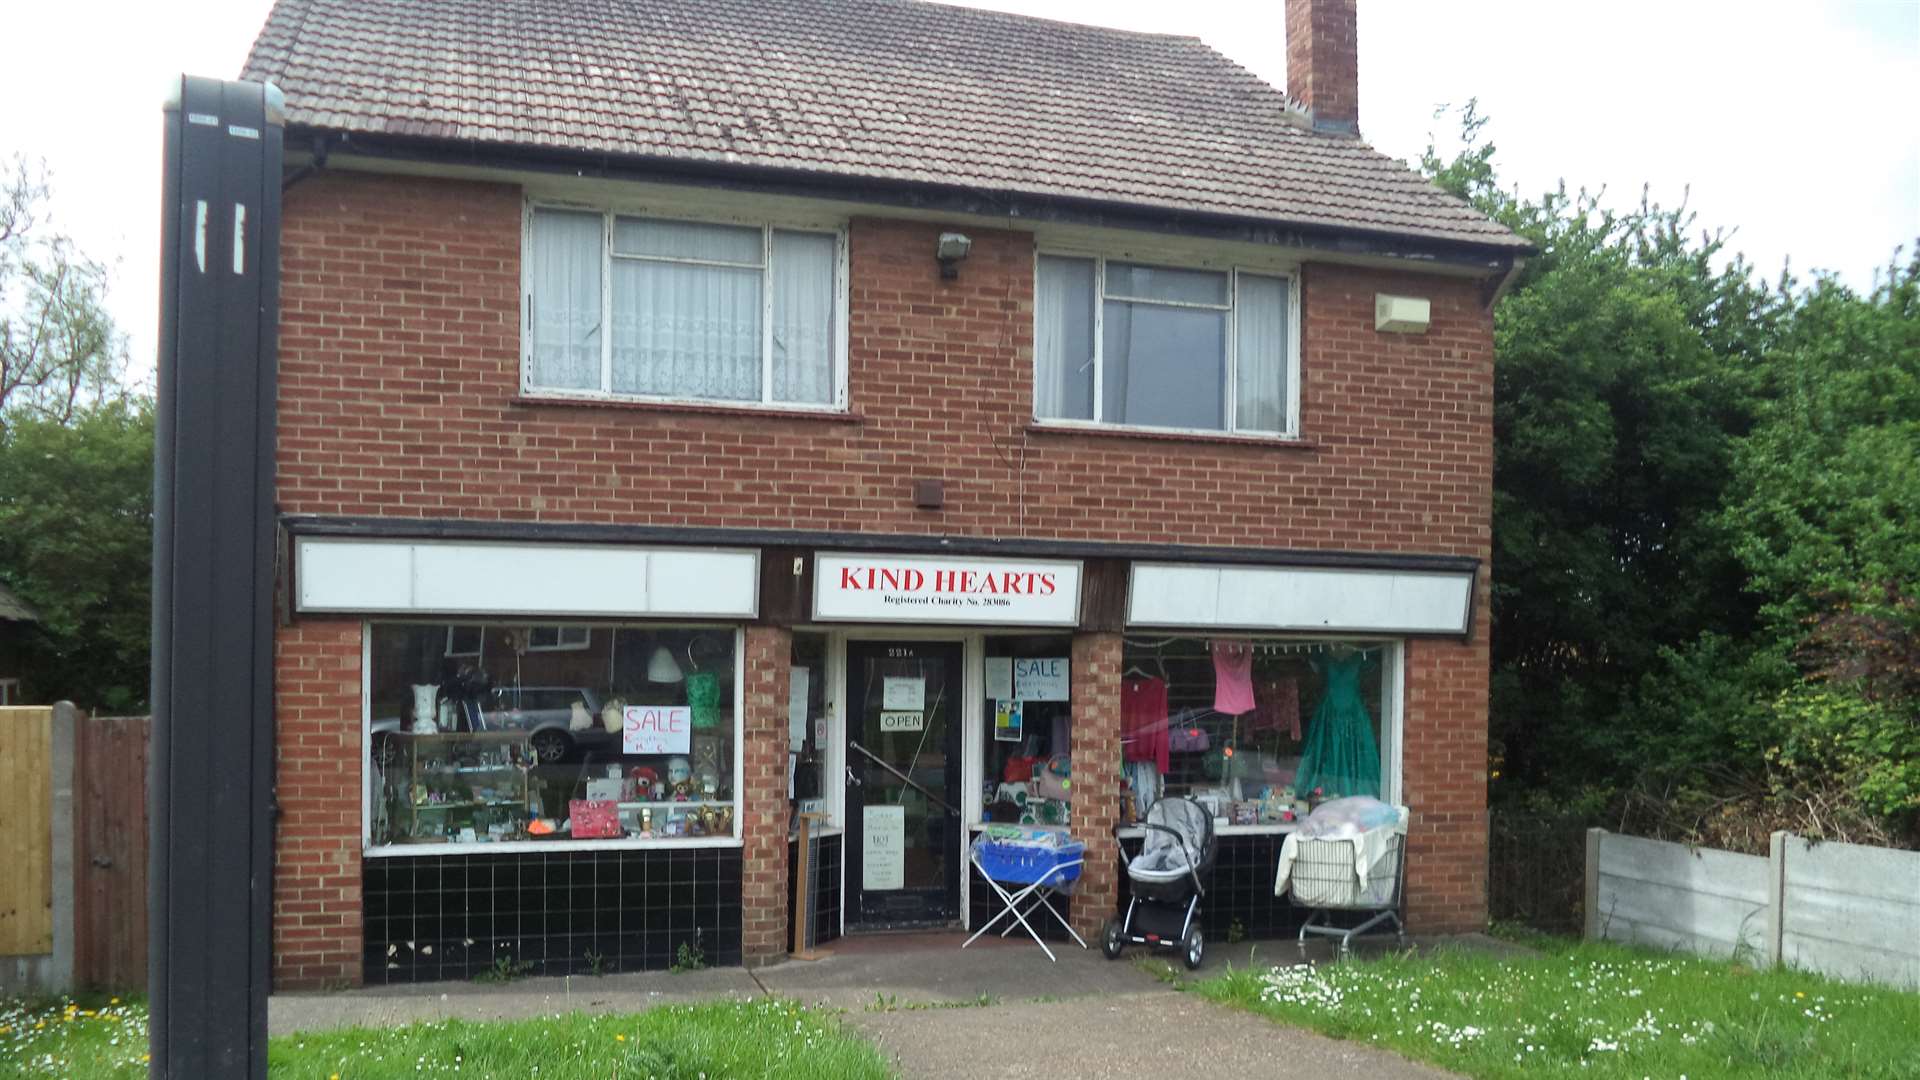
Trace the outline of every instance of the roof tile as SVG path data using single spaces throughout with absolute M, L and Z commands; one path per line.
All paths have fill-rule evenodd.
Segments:
M 278 0 L 242 73 L 280 86 L 292 123 L 353 132 L 404 134 L 542 148 L 788 168 L 841 176 L 971 187 L 1022 195 L 1087 199 L 1152 209 L 1220 214 L 1279 224 L 1375 232 L 1518 249 L 1521 239 L 1358 139 L 1311 131 L 1282 94 L 1194 38 L 1121 31 L 907 0 Z

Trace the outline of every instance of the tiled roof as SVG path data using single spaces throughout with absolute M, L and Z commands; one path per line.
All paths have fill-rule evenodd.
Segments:
M 244 77 L 272 81 L 285 93 L 289 123 L 321 129 L 755 166 L 1225 215 L 1270 223 L 1519 248 L 1520 239 L 1357 139 L 1308 130 L 1285 96 L 1194 38 L 1120 31 L 909 0 L 278 0 L 246 63 Z

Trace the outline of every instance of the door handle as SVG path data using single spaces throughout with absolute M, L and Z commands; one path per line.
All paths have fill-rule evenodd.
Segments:
M 857 776 L 850 765 L 846 767 L 846 782 L 849 787 L 858 787 L 862 785 L 862 781 Z

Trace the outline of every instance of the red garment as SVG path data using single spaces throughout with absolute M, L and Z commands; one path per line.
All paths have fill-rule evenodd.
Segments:
M 1127 761 L 1153 761 L 1163 777 L 1169 769 L 1168 698 L 1166 682 L 1158 678 L 1124 679 L 1122 690 L 1122 717 L 1123 759 Z
M 1249 733 L 1273 731 L 1285 734 L 1296 742 L 1302 739 L 1299 683 L 1293 676 L 1262 679 L 1256 690 L 1257 706 L 1248 720 L 1246 729 Z
M 1210 645 L 1216 674 L 1216 689 L 1214 710 L 1231 715 L 1243 714 L 1256 708 L 1251 681 L 1253 654 L 1250 646 L 1243 642 L 1215 640 Z

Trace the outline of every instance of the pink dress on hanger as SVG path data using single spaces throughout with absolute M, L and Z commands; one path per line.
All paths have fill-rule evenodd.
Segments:
M 1122 688 L 1123 761 L 1153 761 L 1161 775 L 1167 774 L 1169 766 L 1168 693 L 1166 684 L 1161 678 L 1125 678 Z
M 1210 644 L 1216 675 L 1216 688 L 1214 709 L 1223 713 L 1238 715 L 1254 710 L 1255 703 L 1251 680 L 1252 647 L 1244 642 L 1215 640 Z

